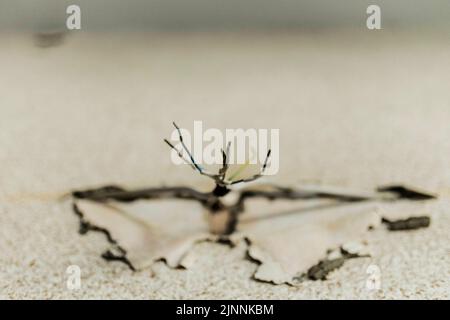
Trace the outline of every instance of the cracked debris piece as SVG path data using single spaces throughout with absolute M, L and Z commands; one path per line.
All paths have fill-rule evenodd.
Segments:
M 292 284 L 296 275 L 304 273 L 312 266 L 319 262 L 330 248 L 336 248 L 346 243 L 363 239 L 369 228 L 379 226 L 381 222 L 379 215 L 375 213 L 375 206 L 369 203 L 343 205 L 302 212 L 295 214 L 274 214 L 271 219 L 253 220 L 243 220 L 238 226 L 238 230 L 250 240 L 249 256 L 261 263 L 253 276 L 256 279 L 277 284 L 285 283 Z
M 191 202 L 159 200 L 151 201 L 138 201 L 126 204 L 118 203 L 98 203 L 87 200 L 77 200 L 75 203 L 78 210 L 81 224 L 88 224 L 95 227 L 89 230 L 102 231 L 107 230 L 106 236 L 112 247 L 102 255 L 106 260 L 115 260 L 128 261 L 134 269 L 139 270 L 150 266 L 157 260 L 165 260 L 170 267 L 185 266 L 183 261 L 192 245 L 198 241 L 214 238 L 208 232 L 207 225 L 201 215 L 202 209 L 199 204 Z M 124 254 L 115 254 L 119 250 L 123 250 Z
M 413 217 L 405 219 L 393 221 L 383 218 L 382 222 L 387 225 L 388 230 L 393 231 L 413 230 L 423 228 L 429 227 L 430 223 L 430 217 L 424 216 L 420 216 L 422 217 Z
M 388 230 L 392 231 L 411 230 L 429 227 L 431 220 L 429 213 L 435 211 L 434 205 L 437 205 L 433 202 L 413 201 L 406 201 L 402 200 L 394 203 L 380 203 L 377 208 L 377 211 L 383 219 L 382 222 L 387 226 Z

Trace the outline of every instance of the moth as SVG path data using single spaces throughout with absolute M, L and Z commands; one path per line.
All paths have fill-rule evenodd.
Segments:
M 123 261 L 133 269 L 141 269 L 149 266 L 158 259 L 163 259 L 172 267 L 189 265 L 187 254 L 193 243 L 206 239 L 224 240 L 232 243 L 244 239 L 256 245 L 249 247 L 249 255 L 262 264 L 255 275 L 258 279 L 276 283 L 289 283 L 300 274 L 308 274 L 308 268 L 325 265 L 323 258 L 330 246 L 337 247 L 355 239 L 369 228 L 384 223 L 392 230 L 414 229 L 429 226 L 429 217 L 413 217 L 405 222 L 394 221 L 391 217 L 375 216 L 369 207 L 374 203 L 378 205 L 412 201 L 417 202 L 434 199 L 434 195 L 400 185 L 385 186 L 370 192 L 321 187 L 306 187 L 298 188 L 268 184 L 252 186 L 236 190 L 235 185 L 250 183 L 262 177 L 270 160 L 271 150 L 269 149 L 265 159 L 257 173 L 245 178 L 229 173 L 230 141 L 222 151 L 222 163 L 217 173 L 211 172 L 199 165 L 185 143 L 180 128 L 174 123 L 182 148 L 175 147 L 168 139 L 163 139 L 193 171 L 214 181 L 214 187 L 207 193 L 185 186 L 160 187 L 128 190 L 118 186 L 108 186 L 71 192 L 74 199 L 73 209 L 80 219 L 80 233 L 92 230 L 104 232 L 113 247 L 102 255 L 106 259 Z M 296 212 L 307 212 L 302 216 L 275 214 L 260 215 L 267 203 L 308 203 Z M 258 201 L 266 203 L 248 213 L 248 203 Z M 164 209 L 150 205 L 163 202 L 171 204 Z M 311 243 L 311 249 L 298 250 L 305 241 Z M 206 213 L 206 222 L 196 214 L 200 210 Z M 318 205 L 320 212 L 313 212 L 315 207 L 309 207 L 311 203 Z M 343 255 L 355 257 L 355 253 Z M 251 217 L 245 221 L 246 214 Z

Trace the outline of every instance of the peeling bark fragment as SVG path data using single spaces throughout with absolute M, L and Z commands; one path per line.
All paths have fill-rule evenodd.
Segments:
M 382 222 L 387 225 L 388 230 L 393 231 L 412 230 L 429 227 L 431 218 L 427 216 L 422 216 L 420 217 L 412 217 L 407 219 L 392 221 L 384 218 L 383 217 Z

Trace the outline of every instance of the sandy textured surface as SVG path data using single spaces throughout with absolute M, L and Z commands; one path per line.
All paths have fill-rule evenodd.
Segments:
M 355 34 L 265 34 L 130 35 L 79 34 L 68 37 L 60 46 L 43 49 L 34 46 L 30 35 L 0 35 L 0 298 L 317 298 L 450 298 L 450 46 L 448 34 L 392 34 L 384 31 Z M 129 186 L 155 186 L 163 184 L 188 184 L 206 187 L 208 182 L 188 169 L 172 165 L 162 138 L 170 135 L 172 119 L 189 128 L 195 120 L 203 120 L 206 127 L 229 128 L 280 128 L 280 173 L 270 181 L 293 184 L 304 181 L 334 185 L 372 188 L 380 184 L 401 182 L 438 192 L 440 196 L 430 228 L 411 232 L 390 233 L 380 229 L 369 234 L 376 246 L 373 258 L 351 260 L 324 282 L 307 281 L 296 287 L 260 283 L 250 279 L 257 265 L 245 259 L 245 244 L 234 248 L 212 243 L 200 243 L 193 248 L 196 258 L 190 270 L 173 270 L 161 262 L 154 265 L 154 276 L 148 271 L 133 273 L 123 264 L 106 262 L 98 256 L 107 246 L 102 234 L 81 236 L 77 233 L 78 223 L 67 202 L 57 202 L 58 197 L 71 189 L 113 183 Z M 77 291 L 67 290 L 65 269 L 73 263 L 81 267 L 82 287 Z M 375 263 L 381 270 L 381 290 L 374 292 L 366 290 L 367 266 Z

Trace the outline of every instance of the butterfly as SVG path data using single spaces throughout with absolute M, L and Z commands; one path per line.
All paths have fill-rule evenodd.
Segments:
M 381 187 L 374 191 L 358 191 L 320 186 L 308 186 L 294 187 L 271 184 L 261 184 L 235 189 L 235 185 L 253 182 L 263 177 L 271 155 L 271 149 L 267 153 L 266 158 L 257 172 L 246 177 L 243 172 L 249 167 L 248 162 L 238 166 L 232 171 L 229 163 L 230 143 L 222 151 L 222 164 L 217 173 L 207 171 L 196 162 L 192 154 L 185 144 L 179 127 L 173 123 L 178 133 L 182 148 L 178 149 L 169 140 L 164 140 L 186 164 L 201 175 L 213 180 L 214 188 L 207 192 L 184 186 L 162 187 L 128 190 L 118 186 L 107 186 L 73 192 L 73 210 L 80 219 L 80 232 L 99 231 L 105 234 L 112 247 L 101 255 L 106 259 L 122 261 L 135 271 L 149 267 L 156 261 L 164 259 L 170 267 L 190 267 L 189 249 L 197 242 L 205 240 L 225 241 L 233 245 L 243 240 L 249 244 L 248 255 L 260 263 L 254 278 L 278 284 L 291 283 L 303 278 L 324 279 L 327 273 L 346 259 L 367 255 L 363 249 L 347 245 L 362 240 L 368 229 L 379 227 L 384 222 L 390 230 L 411 229 L 429 226 L 429 217 L 415 217 L 393 221 L 396 216 L 389 213 L 389 207 L 395 206 L 393 212 L 398 212 L 398 206 L 408 205 L 418 207 L 420 212 L 426 200 L 434 199 L 435 195 L 399 185 Z M 331 249 L 339 249 L 340 255 L 332 259 L 327 256 Z

